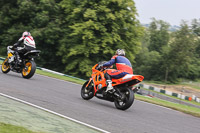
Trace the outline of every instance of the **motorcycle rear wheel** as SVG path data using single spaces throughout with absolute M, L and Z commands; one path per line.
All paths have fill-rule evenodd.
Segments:
M 2 64 L 1 71 L 2 69 L 2 72 L 6 74 L 7 73 L 10 71 L 10 67 L 8 63 L 8 58 L 6 58 Z
M 126 110 L 127 109 L 133 104 L 134 100 L 134 92 L 129 88 L 124 91 L 120 93 L 125 94 L 126 97 L 125 97 L 123 101 L 117 100 L 117 99 L 114 101 L 115 105 L 116 108 L 122 110 Z
M 92 85 L 92 81 L 88 86 L 87 88 L 86 85 L 87 85 L 89 81 L 86 81 L 83 85 L 81 89 L 81 96 L 84 100 L 88 100 L 94 97 L 94 87 Z
M 36 69 L 36 65 L 34 61 L 30 61 L 26 62 L 25 66 L 22 70 L 22 74 L 23 78 L 28 79 L 30 79 L 34 74 Z

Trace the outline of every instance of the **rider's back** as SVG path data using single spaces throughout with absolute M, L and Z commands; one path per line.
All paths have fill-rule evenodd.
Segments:
M 133 71 L 132 66 L 129 60 L 124 56 L 117 56 L 115 57 L 116 65 L 117 70 L 123 70 L 123 71 L 128 73 L 133 74 Z

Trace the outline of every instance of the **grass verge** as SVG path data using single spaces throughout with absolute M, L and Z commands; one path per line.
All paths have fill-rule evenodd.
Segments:
M 77 78 L 78 79 L 75 78 L 64 76 L 59 75 L 48 72 L 47 72 L 37 69 L 36 72 L 37 74 L 44 75 L 46 76 L 55 78 L 67 81 L 79 84 L 83 85 L 81 84 L 85 83 L 85 81 Z
M 200 90 L 200 80 L 195 81 L 191 81 L 187 80 L 189 81 L 180 81 L 176 83 L 172 84 L 174 83 L 165 83 L 161 81 L 145 81 L 145 83 L 153 84 L 158 85 L 164 85 L 168 86 L 173 85 L 177 85 L 186 86 L 187 88 L 187 86 L 192 88 L 195 89 Z
M 178 97 L 168 95 L 163 93 L 159 93 L 159 92 L 148 89 L 142 88 L 143 89 L 147 91 L 154 92 L 155 93 L 169 97 L 180 100 L 181 101 L 182 101 L 196 105 L 200 106 L 200 103 L 193 101 L 194 100 L 190 101 L 186 100 L 178 98 Z
M 179 111 L 192 115 L 198 117 L 200 117 L 200 109 L 198 108 L 193 107 L 185 105 L 174 103 L 167 101 L 156 98 L 151 98 L 139 95 L 135 95 L 135 98 L 139 100 L 155 104 L 166 107 Z
M 34 132 L 27 129 L 19 126 L 15 126 L 10 124 L 0 123 L 0 132 L 3 133 L 42 133 L 40 132 Z

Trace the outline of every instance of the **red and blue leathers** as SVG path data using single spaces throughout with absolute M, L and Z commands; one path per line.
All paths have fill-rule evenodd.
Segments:
M 133 71 L 132 66 L 130 62 L 125 56 L 120 56 L 116 55 L 112 57 L 110 61 L 109 61 L 104 64 L 103 63 L 103 67 L 108 67 L 114 65 L 112 64 L 116 64 L 117 71 L 116 69 L 107 69 L 107 71 L 106 71 L 111 77 L 112 78 L 118 79 L 125 76 L 127 74 L 133 74 Z

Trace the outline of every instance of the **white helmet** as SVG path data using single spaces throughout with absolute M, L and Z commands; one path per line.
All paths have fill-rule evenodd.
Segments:
M 24 31 L 26 32 L 23 32 L 22 36 L 23 38 L 29 36 L 31 36 L 30 32 Z
M 125 56 L 125 52 L 124 49 L 117 49 L 116 51 L 116 55 L 123 56 Z

